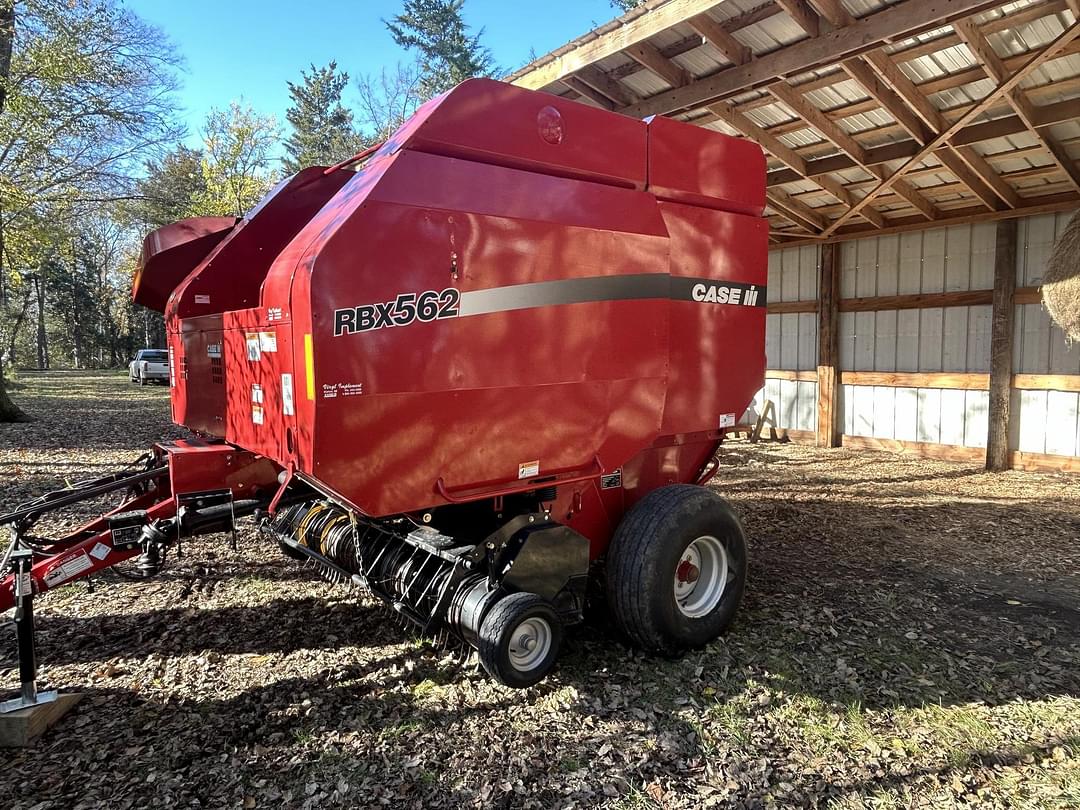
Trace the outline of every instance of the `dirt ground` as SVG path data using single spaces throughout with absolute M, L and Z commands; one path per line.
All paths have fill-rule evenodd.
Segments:
M 184 544 L 184 556 L 150 584 L 125 582 L 112 574 L 52 591 L 37 604 L 43 685 L 86 694 L 82 703 L 32 749 L 8 752 L 0 781 L 1 803 L 11 808 L 168 807 L 536 807 L 690 808 L 711 807 L 1080 807 L 1080 478 L 1022 473 L 987 475 L 976 467 L 867 452 L 733 443 L 713 484 L 741 512 L 751 541 L 751 578 L 740 615 L 727 637 L 678 661 L 652 659 L 625 648 L 600 615 L 571 633 L 557 672 L 536 688 L 516 692 L 491 684 L 470 660 L 463 665 L 397 625 L 370 598 L 325 584 L 244 528 L 236 553 L 220 535 Z M 133 387 L 119 374 L 23 374 L 13 394 L 37 420 L 29 425 L 0 425 L 0 512 L 33 493 L 128 463 L 157 439 L 180 434 L 168 421 L 167 389 Z M 0 687 L 15 687 L 14 633 L 0 631 Z

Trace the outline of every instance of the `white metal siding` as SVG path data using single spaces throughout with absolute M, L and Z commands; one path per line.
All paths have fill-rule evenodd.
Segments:
M 770 314 L 767 318 L 766 353 L 769 369 L 814 370 L 817 363 L 817 321 L 815 313 Z M 768 299 L 775 302 L 804 301 L 816 301 L 819 271 L 818 246 L 805 246 L 775 251 L 769 253 L 768 288 Z
M 818 345 L 816 313 L 768 314 L 766 332 L 766 352 L 768 369 L 816 370 Z M 819 248 L 811 245 L 769 252 L 768 299 L 773 302 L 816 301 L 818 292 L 819 266 Z M 766 399 L 774 401 L 778 427 L 813 431 L 816 427 L 816 383 L 774 380 L 768 380 L 740 421 L 753 423 L 760 413 Z
M 846 313 L 840 314 L 840 362 L 841 370 L 891 372 L 989 372 L 991 306 L 972 306 Z M 841 296 L 845 298 L 990 289 L 993 282 L 996 225 L 986 223 L 860 240 L 841 244 Z M 843 385 L 842 392 L 845 417 L 844 432 L 862 436 L 985 447 L 987 393 Z
M 997 223 L 980 223 L 847 242 L 840 245 L 841 298 L 992 289 Z M 840 313 L 839 327 L 839 362 L 842 370 L 892 372 L 989 372 L 992 307 L 980 306 Z M 841 403 L 845 433 L 871 437 L 984 447 L 987 439 L 988 392 L 976 391 L 853 386 L 841 385 Z M 1080 455 L 1080 395 L 1064 392 L 1014 391 L 1011 446 L 1022 451 Z M 1080 345 L 1070 345 L 1039 304 L 1017 305 L 1015 318 L 1014 369 L 1017 373 L 1080 374 Z M 770 369 L 807 370 L 817 368 L 817 316 L 813 313 L 769 315 L 766 346 Z M 768 278 L 770 301 L 811 300 L 817 296 L 818 247 L 810 246 L 771 252 Z M 1062 213 L 1020 219 L 1017 264 L 1017 286 L 1039 286 L 1050 251 L 1072 214 Z M 765 398 L 773 398 L 781 427 L 814 430 L 816 384 L 770 380 L 756 400 L 759 409 Z
M 1080 404 L 1077 393 L 1054 391 L 1014 391 L 1012 397 L 1013 412 L 1011 446 L 1025 452 L 1079 455 L 1080 451 L 1078 412 Z M 1080 375 L 1080 345 L 1069 343 L 1060 329 L 1053 324 L 1041 304 L 1027 304 L 1016 307 L 1014 341 L 1014 373 Z M 1047 260 L 1072 213 L 1058 213 L 1025 218 L 1018 222 L 1017 286 L 1037 286 L 1041 284 Z

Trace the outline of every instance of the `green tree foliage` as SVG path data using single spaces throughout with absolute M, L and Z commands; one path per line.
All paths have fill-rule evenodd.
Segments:
M 203 151 L 180 144 L 162 156 L 149 159 L 145 164 L 145 176 L 137 182 L 137 199 L 127 208 L 133 215 L 136 222 L 145 230 L 156 228 L 180 219 L 198 215 L 198 201 L 206 196 L 206 182 L 203 172 Z
M 195 197 L 197 212 L 201 215 L 242 216 L 254 206 L 274 184 L 274 175 L 271 168 L 270 151 L 279 138 L 280 131 L 274 116 L 260 116 L 249 105 L 234 101 L 227 110 L 212 109 L 203 128 L 204 154 L 201 165 L 205 189 Z
M 611 5 L 625 13 L 626 12 L 643 4 L 646 0 L 611 0 Z
M 176 69 L 181 62 L 162 33 L 127 10 L 119 0 L 0 0 L 0 348 L 9 355 L 31 335 L 39 358 L 48 358 L 48 334 L 67 321 L 60 309 L 85 291 L 81 283 L 90 277 L 86 258 L 80 259 L 79 242 L 86 237 L 84 225 L 98 215 L 113 212 L 117 201 L 137 196 L 140 166 L 165 144 L 176 142 L 184 133 L 175 118 Z M 110 362 L 116 351 L 115 329 L 94 319 L 69 337 L 79 341 L 80 363 Z M 94 305 L 114 315 L 115 263 L 96 256 L 93 292 L 108 304 Z M 4 394 L 0 376 L 0 422 L 19 417 Z M 54 307 L 49 286 L 55 282 L 58 296 Z M 72 276 L 64 282 L 61 267 Z
M 285 115 L 292 131 L 285 145 L 287 155 L 284 160 L 286 171 L 291 174 L 309 166 L 318 165 L 330 166 L 354 154 L 361 149 L 361 138 L 354 129 L 352 112 L 342 105 L 342 93 L 350 78 L 346 72 L 338 71 L 336 62 L 332 61 L 327 66 L 317 69 L 313 63 L 309 71 L 302 71 L 300 83 L 288 82 L 291 104 Z
M 65 344 L 65 355 L 62 359 L 57 357 L 58 340 L 52 340 L 53 362 L 78 368 L 87 367 L 87 344 L 99 327 L 100 314 L 95 283 L 96 269 L 91 258 L 81 251 L 69 257 L 69 262 L 62 262 L 55 257 L 45 262 L 42 267 L 50 297 L 51 310 L 57 315 L 56 324 Z
M 407 49 L 415 49 L 419 54 L 421 73 L 419 88 L 420 94 L 425 99 L 450 89 L 467 78 L 493 75 L 496 69 L 490 52 L 482 43 L 483 29 L 472 35 L 462 16 L 463 0 L 405 0 L 402 12 L 385 24 L 398 45 Z
M 174 119 L 175 68 L 180 61 L 161 33 L 112 0 L 20 0 L 15 5 L 15 35 L 5 107 L 0 120 L 0 203 L 6 228 L 18 228 L 22 217 L 41 215 L 48 209 L 50 216 L 75 215 L 80 204 L 92 205 L 130 195 L 137 169 L 150 150 L 177 140 L 182 133 Z

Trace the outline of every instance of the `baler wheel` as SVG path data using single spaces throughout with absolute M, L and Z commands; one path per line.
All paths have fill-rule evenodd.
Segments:
M 490 676 L 506 686 L 521 688 L 532 686 L 544 678 L 553 667 L 558 656 L 563 636 L 563 626 L 557 613 L 549 602 L 536 594 L 521 592 L 504 597 L 492 606 L 482 620 L 478 635 L 478 652 L 481 663 Z
M 744 590 L 747 567 L 745 533 L 739 519 L 728 503 L 711 491 L 699 486 L 680 484 L 655 489 L 633 507 L 620 523 L 609 549 L 606 566 L 606 589 L 609 605 L 617 624 L 633 644 L 651 652 L 676 656 L 691 648 L 701 647 L 719 636 L 732 621 Z

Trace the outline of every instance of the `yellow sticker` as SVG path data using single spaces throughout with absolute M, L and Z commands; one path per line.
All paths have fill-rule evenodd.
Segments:
M 314 401 L 315 397 L 315 388 L 314 367 L 313 348 L 312 333 L 306 333 L 304 337 L 305 361 L 306 393 L 308 400 Z

